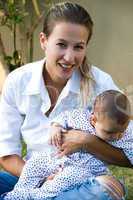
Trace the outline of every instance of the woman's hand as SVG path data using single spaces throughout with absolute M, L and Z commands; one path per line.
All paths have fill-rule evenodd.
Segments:
M 81 149 L 82 149 L 95 156 L 99 159 L 108 163 L 109 164 L 111 164 L 124 167 L 133 167 L 132 165 L 122 150 L 111 145 L 102 140 L 95 135 L 93 134 L 86 134 L 81 131 L 72 129 L 63 134 L 62 139 L 63 139 L 61 147 L 59 149 L 58 156 L 61 157 L 65 155 L 67 155 L 80 150 Z
M 81 131 L 72 129 L 73 130 L 70 130 L 62 134 L 62 144 L 59 148 L 58 156 L 61 157 L 65 155 L 66 155 L 76 152 L 80 150 L 84 144 L 86 140 L 85 137 L 86 139 L 86 134 L 83 134 Z

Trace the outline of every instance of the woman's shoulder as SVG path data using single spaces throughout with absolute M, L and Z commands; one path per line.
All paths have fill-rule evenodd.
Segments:
M 26 64 L 20 67 L 9 73 L 6 79 L 5 84 L 8 85 L 12 84 L 15 85 L 13 84 L 21 85 L 28 84 L 33 77 L 37 77 L 38 74 L 38 78 L 39 77 L 42 71 L 44 60 L 39 60 L 41 61 L 38 61 Z
M 107 78 L 105 79 L 111 78 L 112 79 L 111 75 L 101 69 L 96 66 L 92 65 L 91 68 L 91 72 L 94 78 L 97 80 L 97 78 L 100 79 Z
M 3 88 L 3 92 L 1 93 L 5 93 L 6 91 L 6 95 L 10 94 L 11 93 L 24 94 L 29 89 L 31 91 L 35 90 L 37 86 L 38 88 L 39 86 L 39 82 L 41 82 L 42 71 L 43 67 L 44 60 L 40 60 L 42 61 L 38 61 L 31 63 L 29 63 L 20 67 L 8 74 L 7 78 L 6 79 Z M 29 94 L 28 92 L 27 94 Z
M 42 66 L 44 62 L 44 60 L 39 60 L 41 61 L 37 61 L 30 63 L 28 63 L 16 69 L 9 73 L 8 77 L 10 78 L 14 77 L 12 78 L 17 77 L 18 77 L 29 74 L 34 73 L 38 71 L 39 71 L 39 65 L 42 69 Z
M 92 76 L 96 84 L 96 88 L 97 87 L 101 90 L 103 91 L 106 90 L 110 89 L 119 90 L 115 83 L 114 82 L 111 76 L 111 75 L 104 71 L 93 65 L 92 64 L 91 70 Z

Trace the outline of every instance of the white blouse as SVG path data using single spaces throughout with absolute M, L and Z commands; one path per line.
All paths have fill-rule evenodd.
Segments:
M 38 149 L 42 146 L 47 148 L 49 147 L 48 142 L 49 137 L 48 128 L 52 119 L 56 116 L 63 111 L 68 110 L 79 107 L 80 81 L 80 74 L 78 70 L 75 70 L 72 76 L 68 81 L 61 93 L 54 108 L 48 117 L 44 114 L 49 110 L 51 106 L 51 102 L 46 88 L 43 80 L 42 73 L 43 67 L 45 60 L 43 60 L 27 64 L 17 69 L 9 74 L 5 82 L 2 93 L 0 107 L 0 123 L 1 121 L 0 130 L 0 157 L 13 154 L 21 155 L 21 139 L 22 137 L 27 145 L 28 158 L 30 156 L 32 151 L 36 151 Z M 92 65 L 91 71 L 96 82 L 94 90 L 94 97 L 101 92 L 105 90 L 112 89 L 118 90 L 111 77 L 111 76 Z M 94 99 L 90 100 L 88 105 L 90 108 Z

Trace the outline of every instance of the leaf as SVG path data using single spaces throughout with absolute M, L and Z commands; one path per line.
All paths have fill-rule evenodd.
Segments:
M 19 59 L 19 55 L 18 51 L 14 51 L 13 54 L 13 58 L 15 59 Z
M 5 56 L 5 58 L 4 59 L 8 62 L 10 62 L 13 58 L 10 56 Z

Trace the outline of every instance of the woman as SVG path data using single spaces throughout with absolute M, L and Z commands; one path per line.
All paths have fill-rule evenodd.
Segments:
M 43 32 L 40 33 L 40 41 L 41 47 L 44 51 L 46 57 L 40 61 L 28 64 L 16 70 L 9 75 L 5 83 L 3 90 L 1 102 L 0 118 L 2 126 L 0 128 L 0 164 L 8 173 L 0 173 L 0 190 L 1 194 L 11 190 L 17 181 L 25 162 L 21 157 L 21 136 L 27 145 L 27 152 L 26 160 L 30 157 L 32 152 L 44 149 L 48 150 L 49 146 L 47 144 L 49 137 L 46 132 L 51 120 L 62 111 L 81 106 L 86 106 L 91 109 L 94 97 L 99 93 L 108 89 L 117 89 L 110 76 L 97 68 L 88 64 L 87 65 L 86 53 L 87 45 L 92 35 L 93 23 L 87 11 L 77 4 L 67 3 L 60 3 L 51 8 L 46 17 L 44 23 Z M 73 130 L 64 135 L 64 142 L 61 149 L 61 156 L 83 148 L 89 152 L 96 155 L 99 158 L 112 164 L 116 164 L 120 166 L 127 166 L 131 168 L 130 157 L 121 150 L 121 151 L 114 148 L 100 140 L 95 136 L 90 135 L 86 140 L 76 140 L 81 137 L 81 132 Z M 67 196 L 65 192 L 62 197 L 57 197 L 57 199 L 68 199 L 72 196 L 71 191 L 68 191 Z M 79 196 L 79 190 L 76 191 L 72 190 L 74 195 L 73 198 Z M 86 196 L 89 197 L 89 193 L 84 191 L 81 199 Z M 116 181 L 117 186 L 121 189 L 120 183 Z M 93 192 L 94 184 L 91 188 L 92 193 Z

